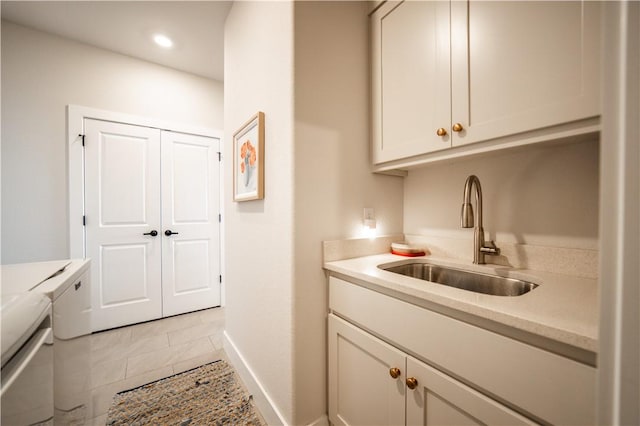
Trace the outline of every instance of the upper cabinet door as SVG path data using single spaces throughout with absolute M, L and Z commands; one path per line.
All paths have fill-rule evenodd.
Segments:
M 452 125 L 459 122 L 464 130 L 453 133 L 453 145 L 466 144 L 519 133 L 600 115 L 600 2 L 581 1 L 452 1 L 451 7 Z
M 373 162 L 377 164 L 427 152 L 451 147 L 449 130 L 451 102 L 450 85 L 450 71 L 449 2 L 404 1 L 390 1 L 383 4 L 371 17 L 372 55 L 372 118 Z M 447 135 L 441 137 L 436 134 L 438 128 L 447 129 Z

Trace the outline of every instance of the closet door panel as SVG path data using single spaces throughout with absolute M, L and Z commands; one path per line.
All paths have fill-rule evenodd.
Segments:
M 162 263 L 163 281 L 163 316 L 167 316 L 220 305 L 220 281 L 219 190 L 219 163 L 218 159 L 219 143 L 218 139 L 174 132 L 162 131 L 162 167 L 163 259 Z
M 160 229 L 160 131 L 155 129 L 91 119 L 85 119 L 85 203 L 87 256 L 92 259 L 91 275 L 92 295 L 92 331 L 96 331 L 162 317 L 161 280 L 161 238 L 143 234 Z

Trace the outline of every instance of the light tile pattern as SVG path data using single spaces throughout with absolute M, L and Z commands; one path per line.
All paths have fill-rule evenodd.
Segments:
M 87 337 L 91 344 L 91 369 L 90 400 L 88 410 L 88 425 L 105 425 L 106 415 L 114 395 L 118 392 L 129 389 L 221 359 L 228 360 L 222 348 L 222 335 L 224 328 L 224 308 L 214 308 L 93 334 Z

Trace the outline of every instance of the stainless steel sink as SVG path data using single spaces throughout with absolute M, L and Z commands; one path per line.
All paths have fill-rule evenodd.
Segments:
M 539 286 L 537 284 L 516 279 L 462 270 L 448 267 L 444 267 L 426 263 L 409 263 L 401 265 L 384 267 L 384 265 L 380 266 L 381 269 L 406 276 L 466 290 L 486 294 L 498 296 L 519 296 L 525 294 Z

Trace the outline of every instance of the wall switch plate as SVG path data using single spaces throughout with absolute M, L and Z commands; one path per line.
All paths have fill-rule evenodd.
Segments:
M 364 208 L 363 219 L 363 223 L 365 227 L 373 229 L 377 227 L 376 226 L 375 213 L 373 208 Z
M 364 208 L 364 220 L 371 220 L 375 219 L 374 209 L 372 208 Z

